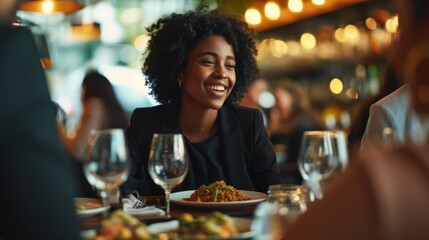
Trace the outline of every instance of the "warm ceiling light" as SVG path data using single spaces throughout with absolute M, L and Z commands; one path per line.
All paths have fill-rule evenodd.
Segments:
M 312 0 L 312 2 L 315 6 L 316 5 L 320 6 L 325 4 L 325 0 Z
M 388 19 L 385 23 L 385 27 L 388 32 L 392 33 L 396 33 L 398 28 L 398 16 L 393 16 L 393 17 Z
M 303 4 L 302 0 L 289 0 L 288 3 L 288 7 L 291 12 L 296 12 L 294 13 L 302 12 L 303 10 Z
M 270 20 L 275 20 L 279 19 L 280 15 L 280 9 L 279 5 L 275 2 L 270 1 L 265 4 L 265 6 L 264 10 L 266 18 Z
M 315 48 L 316 44 L 316 39 L 314 35 L 310 33 L 303 33 L 300 39 L 301 45 L 306 49 L 310 49 L 308 50 Z
M 347 25 L 344 29 L 344 33 L 347 39 L 352 40 L 354 40 L 358 38 L 359 36 L 359 31 L 357 27 L 354 25 L 351 24 Z
M 370 30 L 375 30 L 377 27 L 377 23 L 375 19 L 370 17 L 366 19 L 365 22 L 366 27 Z
M 82 41 L 87 42 L 99 40 L 101 35 L 101 32 L 99 24 L 89 23 L 90 24 L 85 24 L 73 25 L 70 30 L 70 39 L 74 40 L 75 41 Z
M 67 14 L 72 13 L 78 11 L 84 7 L 81 4 L 76 1 L 66 0 L 34 0 L 32 1 L 24 1 L 20 6 L 19 10 L 27 12 L 30 12 L 46 14 L 61 13 Z
M 257 9 L 251 8 L 247 10 L 246 9 L 245 16 L 246 22 L 253 25 L 256 25 L 261 23 L 261 16 L 260 12 Z
M 329 85 L 331 92 L 337 95 L 340 94 L 343 90 L 343 83 L 339 78 L 335 78 L 331 80 Z
M 339 42 L 344 43 L 346 41 L 346 37 L 344 32 L 344 28 L 338 28 L 335 32 L 335 39 Z
M 275 57 L 280 58 L 287 54 L 288 50 L 288 48 L 287 44 L 283 41 L 281 40 L 271 39 L 269 42 L 269 46 L 271 54 Z

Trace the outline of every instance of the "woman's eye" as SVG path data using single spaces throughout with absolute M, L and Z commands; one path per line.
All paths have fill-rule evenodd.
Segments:
M 235 65 L 229 64 L 231 65 L 226 65 L 227 69 L 232 70 L 233 70 L 235 69 Z
M 213 65 L 214 63 L 214 61 L 210 60 L 203 60 L 202 63 L 206 65 Z

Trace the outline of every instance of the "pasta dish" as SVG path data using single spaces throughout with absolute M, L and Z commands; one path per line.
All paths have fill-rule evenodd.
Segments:
M 187 201 L 204 202 L 222 202 L 241 201 L 250 200 L 250 199 L 237 190 L 232 186 L 226 185 L 224 181 L 216 181 L 208 185 L 203 185 L 198 188 L 189 198 L 183 198 Z

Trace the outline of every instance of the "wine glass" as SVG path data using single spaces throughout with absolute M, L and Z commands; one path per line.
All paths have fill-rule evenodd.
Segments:
M 332 131 L 306 131 L 304 134 L 299 156 L 298 163 L 299 170 L 304 180 L 305 180 L 315 197 L 321 199 L 322 197 L 320 182 L 329 178 L 340 164 L 337 137 L 336 133 Z
M 347 167 L 349 162 L 348 149 L 348 144 L 347 137 L 346 133 L 342 130 L 336 130 L 335 129 L 333 138 L 336 145 L 337 146 L 338 154 L 339 165 L 343 171 L 346 167 Z
M 148 171 L 154 182 L 163 188 L 165 192 L 166 204 L 166 218 L 170 218 L 170 194 L 173 189 L 182 182 L 187 174 L 189 164 L 187 152 L 182 134 L 163 134 L 155 133 L 152 140 L 148 162 Z
M 127 178 L 129 173 L 130 165 L 124 131 L 121 129 L 104 129 L 106 130 L 93 131 L 88 142 L 88 149 L 86 157 L 86 160 L 83 165 L 85 175 L 89 183 L 98 190 L 101 197 L 103 207 L 108 207 L 110 204 L 111 195 L 118 192 L 118 188 Z

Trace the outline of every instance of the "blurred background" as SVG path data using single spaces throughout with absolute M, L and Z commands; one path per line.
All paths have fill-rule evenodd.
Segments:
M 257 31 L 257 43 L 259 51 L 258 63 L 263 75 L 270 85 L 278 81 L 287 79 L 295 82 L 302 86 L 314 107 L 322 118 L 326 128 L 348 130 L 356 117 L 359 107 L 368 99 L 378 94 L 387 73 L 391 45 L 396 35 L 398 20 L 391 6 L 391 1 L 383 0 L 191 0 L 95 0 L 67 1 L 39 0 L 31 5 L 22 7 L 18 14 L 17 24 L 30 26 L 39 45 L 53 100 L 61 105 L 67 115 L 67 127 L 73 130 L 78 122 L 81 112 L 80 89 L 85 72 L 89 69 L 97 69 L 111 80 L 118 97 L 129 116 L 134 108 L 155 105 L 155 101 L 150 97 L 141 72 L 142 56 L 148 41 L 145 28 L 158 19 L 173 12 L 180 13 L 194 8 L 202 3 L 229 13 L 235 14 L 245 19 Z M 273 97 L 268 93 L 260 95 L 261 107 L 268 111 L 273 104 Z M 53 5 L 59 2 L 66 2 L 77 7 L 68 11 L 58 12 Z

